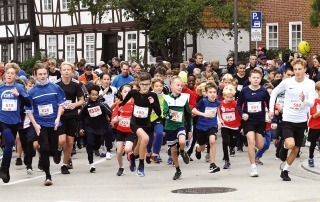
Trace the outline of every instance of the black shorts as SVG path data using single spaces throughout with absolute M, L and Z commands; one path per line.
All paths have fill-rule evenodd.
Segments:
M 165 135 L 167 142 L 168 146 L 171 147 L 177 145 L 178 141 L 178 136 L 182 135 L 186 136 L 186 129 L 184 127 L 180 127 L 182 128 L 179 128 L 175 130 L 167 130 L 165 131 L 166 133 L 166 137 Z
M 233 129 L 222 127 L 221 130 L 221 135 L 223 142 L 231 143 L 230 142 L 230 140 L 233 139 L 237 138 L 238 134 L 239 134 L 239 130 L 237 129 Z
M 131 141 L 132 143 L 136 140 L 137 136 L 131 132 L 132 133 L 121 132 L 123 131 L 117 131 L 117 135 L 116 140 L 118 142 L 122 142 Z
M 283 130 L 283 135 L 284 139 L 288 138 L 293 137 L 295 142 L 295 146 L 300 147 L 302 146 L 304 135 L 304 133 L 307 128 L 307 122 L 297 123 L 295 123 L 283 121 L 282 126 Z
M 308 134 L 308 141 L 313 142 L 315 142 L 319 139 L 320 135 L 320 129 L 311 129 L 310 127 Z
M 137 130 L 140 128 L 141 128 L 148 134 L 150 132 L 151 128 L 150 127 L 152 126 L 147 127 L 143 127 L 133 123 L 130 123 L 130 127 L 133 133 L 136 134 Z
M 205 131 L 198 129 L 197 130 L 197 141 L 199 145 L 204 145 L 209 142 L 209 139 L 211 135 L 214 135 L 216 140 L 217 138 L 217 136 L 216 135 L 218 131 L 216 127 L 212 127 Z
M 262 135 L 263 137 L 265 132 L 266 127 L 266 123 L 264 122 L 259 122 L 247 121 L 243 121 L 243 131 L 245 136 L 248 132 L 254 132 Z
M 77 117 L 71 116 L 69 117 L 63 117 L 61 120 L 62 125 L 59 127 L 58 128 L 58 132 L 57 130 L 58 135 L 61 135 L 66 134 L 67 136 L 76 137 L 76 135 L 78 127 L 78 121 Z

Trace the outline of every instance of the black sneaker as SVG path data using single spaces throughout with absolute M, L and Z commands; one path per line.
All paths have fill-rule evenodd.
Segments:
M 94 165 L 92 165 L 94 164 L 90 165 L 90 173 L 95 173 L 96 171 L 96 169 Z
M 66 165 L 62 165 L 64 166 L 61 166 L 61 174 L 70 174 L 70 173 L 67 166 Z
M 146 163 L 149 164 L 151 163 L 151 156 L 152 155 L 148 154 L 146 156 Z
M 117 176 L 123 176 L 124 170 L 124 168 L 119 168 L 118 173 L 117 171 Z
M 10 180 L 9 168 L 5 168 L 1 167 L 0 170 L 0 178 L 2 178 L 2 180 L 4 183 L 8 183 Z
M 43 172 L 44 170 L 44 168 L 43 168 L 41 160 L 39 160 L 38 165 L 38 170 L 39 172 Z
M 53 158 L 54 162 L 57 164 L 59 164 L 61 160 L 62 151 L 60 151 L 58 150 Z
M 180 171 L 176 171 L 175 176 L 174 174 L 173 180 L 175 180 L 180 179 L 182 172 Z
M 95 153 L 95 155 L 100 157 L 100 153 L 99 150 L 96 150 Z
M 189 156 L 186 151 L 181 152 L 180 150 L 180 153 L 182 157 L 185 164 L 189 164 L 190 158 L 189 160 Z
M 280 160 L 283 162 L 286 161 L 288 153 L 288 149 L 286 149 L 282 146 L 279 153 Z
M 69 158 L 67 166 L 68 169 L 73 169 L 73 164 L 71 158 Z
M 210 163 L 209 172 L 210 173 L 214 173 L 220 171 L 220 168 L 218 167 L 213 163 L 211 165 Z
M 21 158 L 17 158 L 16 161 L 15 165 L 19 166 L 23 164 L 22 159 Z
M 201 158 L 201 152 L 198 152 L 197 150 L 197 146 L 195 150 L 195 155 L 198 160 L 202 159 Z
M 230 147 L 230 156 L 235 156 L 235 149 Z
M 286 170 L 282 170 L 281 173 L 280 177 L 284 180 L 282 181 L 291 181 L 291 179 L 288 175 L 288 172 L 290 172 Z

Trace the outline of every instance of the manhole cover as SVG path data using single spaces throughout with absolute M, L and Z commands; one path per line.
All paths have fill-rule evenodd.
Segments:
M 194 188 L 189 188 L 173 190 L 171 191 L 172 193 L 189 194 L 208 194 L 223 193 L 236 191 L 238 189 L 233 188 L 223 187 L 198 187 Z

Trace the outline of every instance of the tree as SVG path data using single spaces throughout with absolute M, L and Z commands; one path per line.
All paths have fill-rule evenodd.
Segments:
M 137 29 L 145 30 L 145 34 L 150 39 L 149 48 L 153 56 L 161 56 L 166 60 L 172 62 L 181 62 L 184 49 L 184 38 L 187 33 L 196 37 L 201 30 L 206 31 L 212 31 L 212 29 L 208 30 L 205 23 L 213 19 L 218 19 L 220 23 L 228 27 L 232 30 L 233 16 L 233 1 L 223 0 L 94 0 L 71 0 L 71 8 L 73 8 L 81 2 L 89 7 L 92 14 L 100 16 L 112 8 L 117 8 L 126 10 L 124 14 L 127 19 L 134 19 Z M 239 24 L 243 27 L 249 27 L 249 11 L 255 0 L 243 0 L 241 8 L 239 8 Z M 69 11 L 73 13 L 74 9 Z
M 311 4 L 312 11 L 309 17 L 309 20 L 311 24 L 311 27 L 318 27 L 320 22 L 320 0 L 314 0 L 312 6 Z

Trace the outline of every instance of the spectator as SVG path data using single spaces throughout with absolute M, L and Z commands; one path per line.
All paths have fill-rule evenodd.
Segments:
M 228 73 L 232 75 L 235 74 L 236 70 L 236 67 L 235 63 L 234 58 L 233 56 L 228 56 L 226 60 L 227 60 L 227 67 Z
M 193 73 L 193 69 L 195 68 L 199 68 L 202 71 L 204 71 L 204 65 L 202 64 L 203 62 L 203 55 L 200 53 L 196 53 L 194 57 L 195 58 L 195 62 L 190 64 L 187 69 L 188 73 L 188 74 L 192 74 Z
M 122 85 L 127 84 L 135 80 L 134 79 L 130 74 L 129 76 L 129 66 L 128 62 L 121 62 L 120 67 L 121 65 L 121 74 L 117 75 L 112 82 L 111 86 L 113 86 L 117 88 L 117 89 L 121 87 Z
M 87 65 L 85 68 L 85 70 L 84 74 L 80 75 L 78 78 L 78 79 L 81 83 L 86 84 L 91 81 L 96 81 L 94 80 L 98 79 L 97 75 L 93 73 L 93 67 L 91 65 Z

